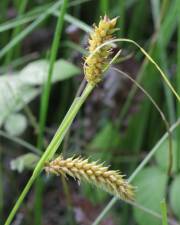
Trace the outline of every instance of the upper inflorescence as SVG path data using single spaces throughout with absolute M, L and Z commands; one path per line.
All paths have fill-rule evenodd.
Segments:
M 83 159 L 79 157 L 77 158 L 73 157 L 65 159 L 63 159 L 61 155 L 60 157 L 51 162 L 46 164 L 45 169 L 48 173 L 53 173 L 57 175 L 62 175 L 66 177 L 68 175 L 76 179 L 80 180 L 84 180 L 90 183 L 94 184 L 98 187 L 103 189 L 108 192 L 119 197 L 124 200 L 133 200 L 134 194 L 134 189 L 127 181 L 122 178 L 125 176 L 121 175 L 118 171 L 111 170 L 108 170 L 108 167 L 106 167 L 101 164 L 97 164 L 97 162 L 88 162 L 88 159 Z
M 107 41 L 109 41 L 113 39 L 112 35 L 115 29 L 114 29 L 117 21 L 117 17 L 111 20 L 106 16 L 103 16 L 105 17 L 99 21 L 98 27 L 94 25 L 94 29 L 93 31 L 90 35 L 89 44 L 89 48 L 88 46 L 89 54 L 87 58 L 86 56 L 84 67 L 85 77 L 87 81 L 93 85 L 94 85 L 101 81 L 104 69 L 107 64 L 107 60 L 111 53 L 111 48 L 113 48 L 109 45 L 106 45 L 97 50 L 97 48 Z

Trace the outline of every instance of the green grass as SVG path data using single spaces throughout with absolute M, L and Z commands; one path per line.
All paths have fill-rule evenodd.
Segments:
M 50 16 L 51 12 L 59 7 L 62 3 L 62 1 L 58 1 L 49 8 L 44 12 L 33 22 L 19 34 L 15 37 L 4 47 L 0 50 L 0 59 L 8 52 L 14 47 L 21 41 L 29 34 L 39 25 L 49 16 Z
M 151 159 L 155 153 L 159 148 L 164 141 L 168 138 L 168 133 L 166 133 L 158 142 L 145 158 L 134 171 L 130 177 L 129 177 L 128 181 L 131 182 L 133 181 L 138 174 L 143 168 Z M 114 205 L 119 199 L 115 197 L 113 197 L 111 201 L 110 201 L 99 215 L 92 224 L 93 225 L 97 225 L 104 219 L 107 214 L 111 209 Z M 171 132 L 173 132 L 180 124 L 180 120 L 178 120 L 171 128 Z
M 55 31 L 52 45 L 50 53 L 49 67 L 48 72 L 48 76 L 47 80 L 44 85 L 41 100 L 40 109 L 40 113 L 39 128 L 38 133 L 37 148 L 43 150 L 44 133 L 46 122 L 48 110 L 49 100 L 51 88 L 52 81 L 52 77 L 54 65 L 56 58 L 57 58 L 58 50 L 61 44 L 61 38 L 64 21 L 64 16 L 67 8 L 68 2 L 68 0 L 64 0 L 59 12 L 59 14 Z M 36 181 L 35 198 L 35 224 L 37 225 L 41 224 L 42 204 L 43 191 L 44 187 L 43 182 L 41 178 L 40 178 Z
M 10 205 L 15 204 L 4 225 L 9 225 L 12 221 L 30 190 L 35 201 L 33 207 L 33 215 L 28 208 L 27 213 L 23 215 L 27 218 L 33 216 L 33 224 L 41 225 L 44 214 L 43 206 L 46 193 L 46 185 L 51 184 L 54 192 L 53 180 L 44 179 L 41 173 L 45 162 L 51 159 L 57 152 L 63 150 L 64 155 L 81 154 L 92 157 L 97 154 L 99 160 L 104 159 L 111 163 L 112 167 L 119 169 L 128 174 L 128 182 L 132 182 L 144 169 L 151 165 L 159 166 L 154 158 L 157 151 L 168 138 L 164 124 L 158 113 L 163 114 L 167 119 L 173 133 L 173 138 L 178 150 L 180 146 L 180 106 L 179 102 L 180 86 L 180 13 L 179 0 L 151 0 L 147 1 L 125 0 L 112 1 L 108 0 L 101 0 L 97 3 L 89 0 L 80 0 L 70 1 L 66 0 L 52 1 L 45 1 L 41 5 L 34 1 L 14 1 L 12 7 L 17 13 L 16 18 L 5 17 L 10 5 L 10 1 L 2 0 L 0 23 L 0 63 L 0 72 L 9 74 L 11 70 L 19 70 L 33 60 L 44 58 L 45 54 L 49 60 L 48 77 L 43 86 L 39 104 L 35 101 L 27 106 L 20 112 L 26 115 L 28 123 L 25 134 L 19 137 L 12 136 L 4 130 L 5 125 L 0 128 L 0 135 L 3 141 L 0 145 L 0 211 L 1 225 L 4 221 L 5 209 Z M 119 15 L 117 37 L 117 48 L 122 48 L 122 59 L 129 55 L 129 59 L 118 65 L 136 80 L 131 88 L 124 83 L 124 78 L 117 83 L 113 82 L 113 75 L 104 79 L 104 85 L 99 85 L 95 88 L 93 97 L 86 103 L 87 105 L 78 117 L 70 133 L 67 133 L 75 117 L 94 87 L 88 86 L 80 97 L 75 99 L 66 115 L 66 111 L 78 88 L 81 78 L 74 78 L 54 85 L 51 81 L 55 61 L 59 58 L 66 59 L 77 65 L 82 69 L 81 55 L 87 55 L 86 42 L 87 36 L 92 30 L 92 24 L 105 14 L 115 17 Z M 115 223 L 144 225 L 137 222 L 131 210 L 138 207 L 145 215 L 157 218 L 164 225 L 179 222 L 169 204 L 170 200 L 159 202 L 159 213 L 137 202 L 131 202 L 125 203 L 114 197 L 108 204 L 104 197 L 98 203 L 103 210 L 98 214 L 93 214 L 92 225 L 97 225 L 104 219 L 111 210 Z M 17 155 L 22 154 L 24 150 L 32 152 L 41 157 L 33 173 L 19 198 L 15 196 L 6 203 L 4 188 L 4 177 L 8 180 L 12 189 L 18 174 L 7 170 L 4 159 L 9 161 Z M 45 49 L 36 51 L 34 46 L 32 52 L 27 53 L 23 41 L 41 30 L 46 30 L 51 44 L 46 43 Z M 67 220 L 69 224 L 76 224 L 73 209 L 74 205 L 71 186 L 64 180 L 59 184 L 64 191 L 59 193 L 66 199 L 66 206 L 63 220 Z M 177 150 L 177 154 L 173 154 L 173 159 L 179 166 L 178 170 L 173 174 L 169 180 L 170 185 L 166 187 L 165 199 L 169 194 L 171 184 L 180 170 L 180 154 Z M 148 51 L 148 55 L 140 49 L 147 57 L 143 57 L 139 50 L 131 45 L 135 43 L 124 38 L 131 38 Z M 73 195 L 79 194 L 89 204 L 92 194 L 83 195 L 82 189 L 74 188 Z M 159 71 L 155 70 L 155 66 L 162 69 L 170 82 L 169 87 L 159 75 Z M 86 125 L 87 121 L 94 126 L 93 135 L 86 139 L 87 130 Z M 109 122 L 115 125 L 117 129 L 105 134 L 104 130 Z M 98 136 L 98 149 L 91 152 L 91 144 Z M 111 136 L 107 153 L 103 149 L 103 143 Z M 146 96 L 142 96 L 138 89 L 138 85 L 146 91 Z M 109 97 L 115 104 L 114 108 L 106 104 Z M 112 149 L 117 137 L 119 137 L 119 143 L 116 149 Z M 160 110 L 159 112 L 152 106 L 151 97 Z M 5 148 L 10 143 L 12 153 L 7 153 Z M 50 138 L 58 126 L 59 127 L 52 140 L 48 146 Z M 95 97 L 104 96 L 97 103 Z M 93 196 L 96 200 L 96 190 L 93 190 Z M 121 86 L 116 93 L 116 84 Z M 9 181 L 9 172 L 14 179 Z M 112 89 L 107 87 L 111 80 Z M 66 134 L 65 145 L 61 146 Z M 114 90 L 116 97 L 110 97 Z M 92 122 L 97 115 L 97 123 Z M 117 132 L 116 137 L 112 136 L 113 132 Z M 117 202 L 118 213 L 114 206 Z M 171 209 L 171 218 L 167 215 Z M 137 107 L 138 113 L 132 111 Z M 154 62 L 150 60 L 149 55 L 153 58 Z M 50 102 L 51 95 L 54 102 Z M 67 30 L 74 31 L 68 34 Z M 170 89 L 171 83 L 174 90 Z M 48 132 L 53 127 L 53 132 Z M 32 188 L 35 182 L 35 189 Z M 17 152 L 15 146 L 19 148 Z M 62 123 L 58 125 L 61 119 Z M 90 116 L 86 110 L 90 112 Z
M 162 219 L 162 225 L 168 225 L 167 210 L 167 206 L 165 200 L 164 200 L 159 204 L 161 205 Z
M 177 47 L 177 72 L 176 76 L 177 88 L 178 93 L 180 93 L 180 74 L 179 76 L 180 72 L 180 16 L 178 16 L 178 39 L 177 44 L 178 42 Z M 177 149 L 180 149 L 180 129 L 179 127 L 177 134 Z M 179 105 L 177 101 L 177 116 L 179 119 L 180 115 L 180 103 Z M 177 162 L 179 166 L 180 164 L 180 153 L 178 150 L 177 153 L 178 151 L 177 156 Z M 178 8 L 178 13 L 180 13 L 180 5 Z M 179 168 L 180 170 L 180 165 Z
M 108 13 L 109 5 L 109 0 L 100 0 L 100 8 L 99 6 L 100 10 L 100 15 L 107 14 Z
M 15 58 L 19 57 L 20 53 L 20 49 L 21 47 L 20 43 L 13 49 L 12 47 L 11 49 L 6 56 L 5 63 L 7 65 L 11 62 L 13 58 Z M 25 11 L 27 6 L 28 1 L 26 0 L 21 0 L 19 4 L 18 2 L 17 8 L 18 6 L 17 12 L 18 10 L 18 15 L 17 20 L 19 16 L 20 18 L 22 14 L 24 14 Z M 16 26 L 12 33 L 11 38 L 12 40 L 20 31 L 21 33 L 22 27 L 20 26 Z
M 4 202 L 4 193 L 3 189 L 4 191 L 3 184 L 3 175 L 2 160 L 2 151 L 0 147 L 0 218 L 3 218 L 3 214 Z M 1 224 L 2 223 L 2 219 L 0 219 Z

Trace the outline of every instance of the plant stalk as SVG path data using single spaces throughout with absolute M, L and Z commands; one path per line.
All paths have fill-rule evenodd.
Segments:
M 91 92 L 93 90 L 94 86 L 90 84 L 87 84 L 81 96 L 74 99 L 74 100 L 70 108 L 62 122 L 59 127 L 52 140 L 48 146 L 46 150 L 40 159 L 35 168 L 32 175 L 29 180 L 25 187 L 20 196 L 16 202 L 5 223 L 5 225 L 10 225 L 16 213 L 23 201 L 37 177 L 39 176 L 43 169 L 45 162 L 49 161 L 53 157 L 61 143 L 65 135 L 73 121 L 79 110 Z

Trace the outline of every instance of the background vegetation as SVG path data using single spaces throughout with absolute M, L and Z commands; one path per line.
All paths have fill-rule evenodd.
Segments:
M 117 37 L 124 37 L 132 39 L 143 46 L 168 76 L 168 78 L 180 95 L 180 7 L 179 0 L 98 0 L 71 0 L 67 1 L 33 0 L 1 0 L 0 7 L 0 153 L 0 224 L 3 224 L 31 174 L 35 164 L 53 136 L 79 89 L 80 84 L 83 79 L 83 57 L 86 53 L 88 35 L 92 28 L 92 24 L 99 21 L 100 16 L 106 14 L 111 18 L 119 15 Z M 56 224 L 96 224 L 100 223 L 104 225 L 125 224 L 152 225 L 156 224 L 180 224 L 180 200 L 179 196 L 180 178 L 180 131 L 179 124 L 180 106 L 178 101 L 173 95 L 153 65 L 132 45 L 121 43 L 114 50 L 114 54 L 121 48 L 122 52 L 118 62 L 115 66 L 137 80 L 156 102 L 165 115 L 173 131 L 173 167 L 171 176 L 167 175 L 167 171 L 169 162 L 167 130 L 158 112 L 146 96 L 128 79 L 110 68 L 101 84 L 97 86 L 82 108 L 59 149 L 65 156 L 80 155 L 96 160 L 104 161 L 114 169 L 122 171 L 137 188 L 136 200 L 132 205 L 113 198 L 108 194 L 84 183 L 78 185 L 72 178 L 67 181 L 62 178 L 48 176 L 44 173 L 37 180 L 15 217 L 13 224 L 41 224 L 45 225 Z

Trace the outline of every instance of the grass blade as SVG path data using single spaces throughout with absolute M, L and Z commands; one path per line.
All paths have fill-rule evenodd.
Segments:
M 103 15 L 108 13 L 109 7 L 109 0 L 100 0 L 100 6 L 99 7 L 100 11 L 100 15 Z
M 18 18 L 17 18 L 9 20 L 6 22 L 2 24 L 0 24 L 0 32 L 2 32 L 12 29 L 16 27 L 27 23 L 30 22 L 38 17 L 42 12 L 47 11 L 47 9 L 51 7 L 52 5 L 53 4 L 49 5 L 51 4 L 47 4 L 39 7 L 35 7 L 37 8 L 33 9 L 30 11 L 20 16 L 22 17 Z
M 162 221 L 162 225 L 168 225 L 167 210 L 166 203 L 164 199 L 160 204 L 161 206 Z
M 16 55 L 14 56 L 18 57 L 18 54 L 20 50 L 20 44 L 18 44 L 17 43 L 16 48 L 12 49 L 14 48 L 10 49 L 10 50 L 7 55 L 5 60 L 5 64 L 8 65 L 11 61 L 13 57 L 13 54 L 16 53 Z M 24 12 L 26 8 L 28 1 L 26 0 L 21 0 L 18 6 L 18 17 L 20 17 Z M 21 32 L 22 27 L 20 26 L 16 26 L 14 30 L 13 31 L 11 38 L 11 39 L 15 38 L 17 34 Z
M 160 63 L 163 69 L 166 73 L 166 74 L 170 73 L 168 71 L 168 63 L 167 58 L 166 49 L 164 45 L 163 37 L 160 32 L 160 34 L 158 36 L 157 54 L 160 61 Z M 160 12 L 160 2 L 158 1 L 151 0 L 152 6 L 152 12 L 154 20 L 154 30 L 158 32 L 160 26 L 161 20 L 164 18 L 162 17 L 161 16 L 161 11 L 166 9 L 167 1 L 164 1 Z M 175 122 L 176 119 L 175 116 L 174 104 L 172 92 L 168 89 L 166 85 L 164 85 L 165 96 L 166 98 L 167 108 L 171 124 Z M 163 14 L 165 13 L 164 11 Z M 170 77 L 169 75 L 168 77 Z
M 125 8 L 126 10 L 125 4 L 125 0 L 119 0 L 119 13 L 120 19 L 118 21 L 118 28 L 120 29 L 118 33 L 119 35 L 123 36 L 124 34 L 125 19 Z
M 178 2 L 177 0 L 173 2 L 172 2 L 171 6 L 168 11 L 165 18 L 161 25 L 159 32 L 159 36 L 163 36 L 163 44 L 165 48 L 169 42 L 170 38 L 171 38 L 176 26 L 176 23 L 175 23 L 177 16 L 178 10 Z M 118 124 L 121 124 L 121 122 L 124 118 L 127 113 L 132 101 L 133 97 L 135 94 L 137 90 L 137 88 L 134 84 L 128 96 L 124 106 L 123 107 L 121 111 L 121 113 L 117 121 Z M 149 63 L 148 59 L 146 58 L 143 62 L 138 74 L 137 81 L 139 83 L 141 83 L 147 71 L 146 70 Z M 149 49 L 149 55 L 153 55 L 156 49 L 157 40 L 157 36 L 156 33 L 154 33 L 151 38 Z
M 38 148 L 42 148 L 42 139 L 44 131 L 45 124 L 47 115 L 47 111 L 50 93 L 51 87 L 51 81 L 53 72 L 54 64 L 55 61 L 57 56 L 58 49 L 60 45 L 62 30 L 64 21 L 64 17 L 67 6 L 68 0 L 64 0 L 64 2 L 60 10 L 56 28 L 54 37 L 51 50 L 50 57 L 50 63 L 48 71 L 48 77 L 46 82 L 44 88 L 42 95 L 40 111 L 40 123 L 38 141 Z
M 64 17 L 66 10 L 68 2 L 68 0 L 64 0 L 62 5 L 60 9 L 58 18 L 55 32 L 51 49 L 50 56 L 50 62 L 48 72 L 48 76 L 44 86 L 42 95 L 41 99 L 40 110 L 39 133 L 38 132 L 37 148 L 42 150 L 43 146 L 43 138 L 44 132 L 47 116 L 48 107 L 51 88 L 51 83 L 54 65 L 57 55 L 61 40 L 62 30 L 64 22 Z M 42 178 L 40 178 L 36 181 L 35 192 L 35 210 L 34 208 L 35 216 L 35 223 L 36 225 L 40 225 L 41 224 L 42 204 L 42 193 L 44 189 L 43 187 L 43 183 Z
M 30 33 L 40 24 L 50 15 L 52 11 L 58 8 L 62 3 L 62 1 L 59 1 L 57 2 L 45 12 L 44 12 L 32 23 L 26 28 L 18 35 L 13 39 L 4 47 L 1 49 L 0 54 L 0 59 L 11 49 L 15 46 L 21 41 Z
M 92 31 L 92 28 L 85 23 L 74 17 L 68 14 L 65 15 L 65 20 L 70 23 L 76 26 L 86 32 L 89 33 Z M 58 16 L 58 12 L 57 10 L 53 12 L 53 15 Z

